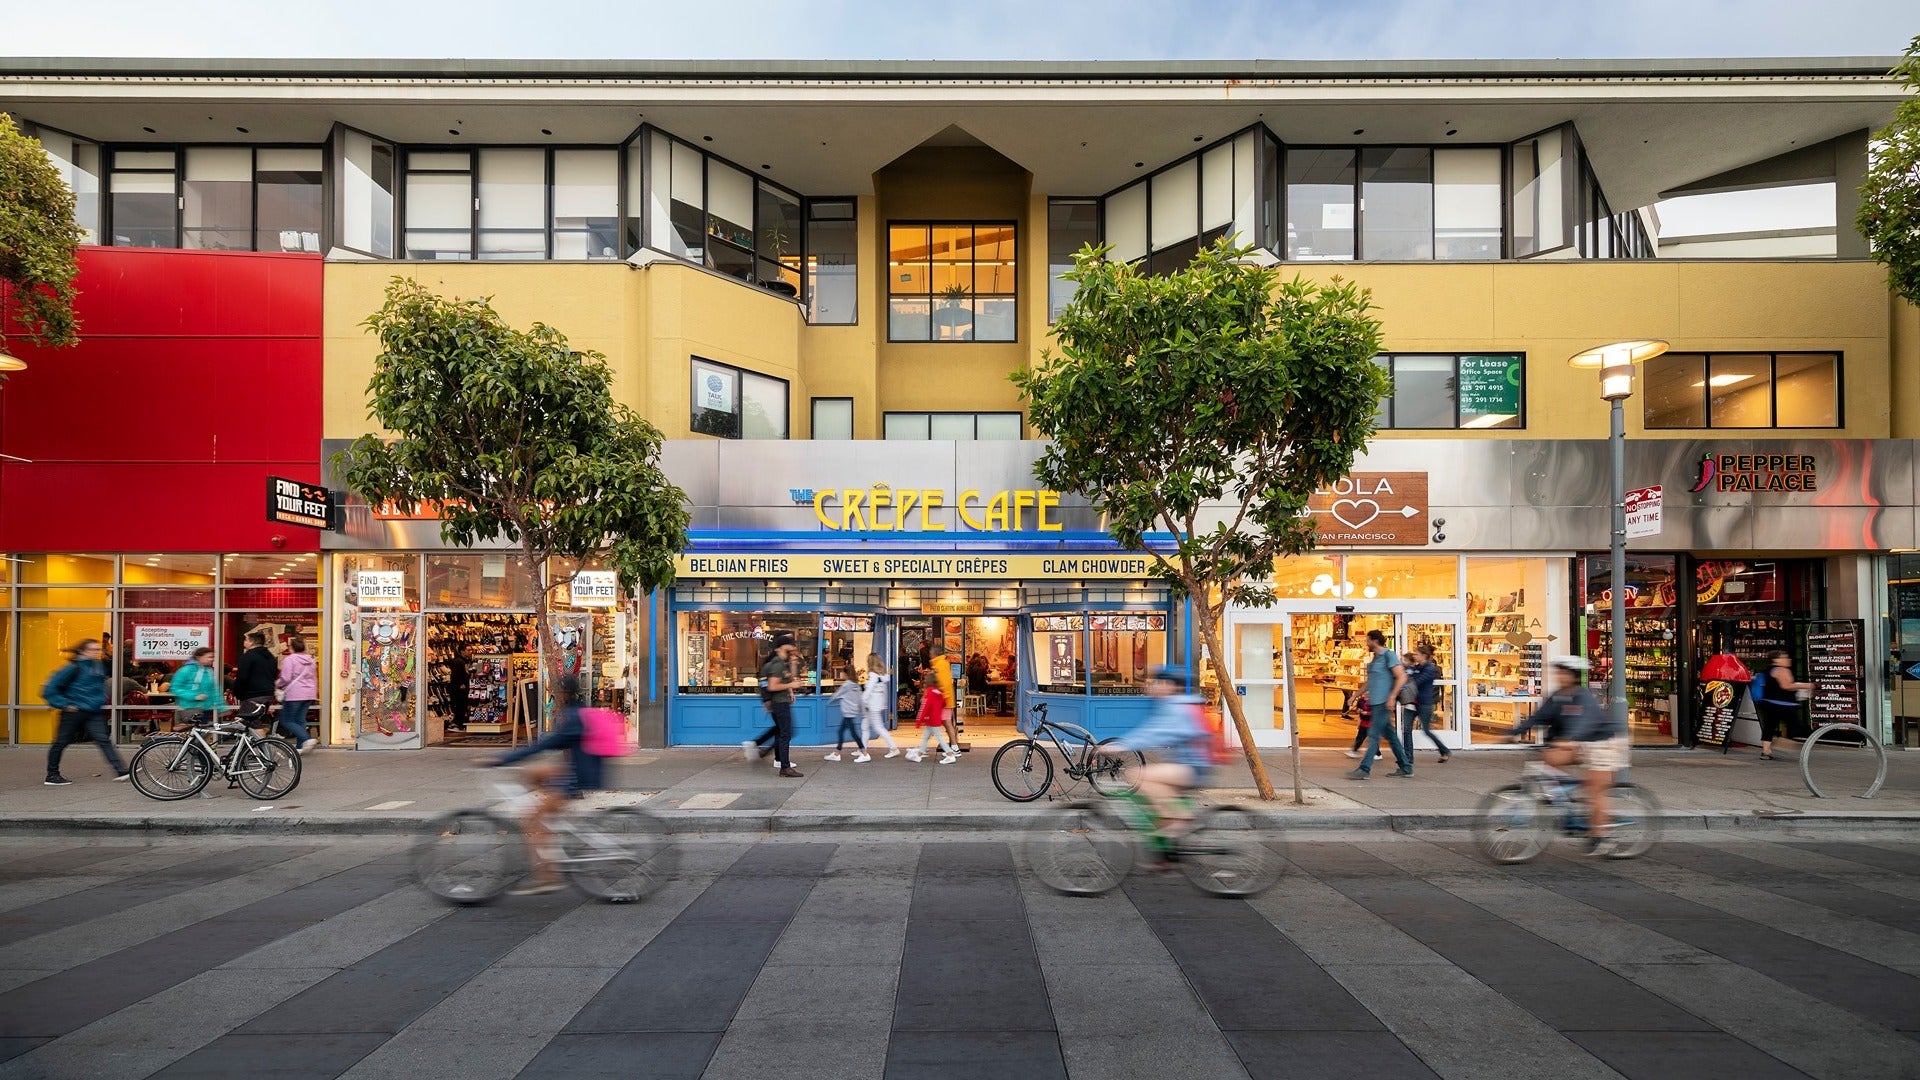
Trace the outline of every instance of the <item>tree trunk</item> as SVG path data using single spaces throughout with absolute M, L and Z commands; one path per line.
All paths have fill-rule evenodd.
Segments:
M 554 642 L 550 623 L 551 613 L 551 589 L 553 585 L 548 576 L 549 558 L 525 551 L 524 555 L 535 576 L 535 596 L 534 601 L 536 625 L 535 646 L 537 655 L 542 658 L 547 692 L 538 704 L 544 710 L 547 699 L 557 699 L 564 670 L 560 653 Z M 541 715 L 531 719 L 531 729 L 536 732 L 544 730 L 545 711 Z
M 1243 701 L 1237 692 L 1226 661 L 1218 621 L 1206 601 L 1195 605 L 1195 614 L 1200 626 L 1201 635 L 1211 659 L 1222 698 L 1233 720 L 1260 798 L 1266 801 L 1275 801 L 1277 797 L 1254 742 L 1244 711 Z

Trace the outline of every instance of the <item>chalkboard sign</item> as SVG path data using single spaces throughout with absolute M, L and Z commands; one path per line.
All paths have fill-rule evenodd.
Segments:
M 1861 647 L 1863 624 L 1858 620 L 1833 620 L 1810 623 L 1807 639 L 1809 679 L 1814 685 L 1811 701 L 1811 722 L 1816 727 L 1830 723 L 1863 724 L 1862 664 Z
M 1725 748 L 1742 698 L 1748 688 L 1737 683 L 1723 680 L 1710 680 L 1702 683 L 1699 690 L 1701 708 L 1695 735 L 1697 744 Z

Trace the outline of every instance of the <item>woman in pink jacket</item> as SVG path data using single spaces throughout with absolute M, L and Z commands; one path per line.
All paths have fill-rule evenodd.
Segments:
M 309 735 L 306 716 L 318 698 L 317 662 L 306 650 L 304 639 L 295 635 L 288 642 L 289 652 L 281 658 L 277 686 L 284 692 L 279 717 L 279 727 L 291 737 L 302 753 L 316 747 L 318 740 Z

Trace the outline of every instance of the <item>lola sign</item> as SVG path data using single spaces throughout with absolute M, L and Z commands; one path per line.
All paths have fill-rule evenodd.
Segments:
M 1427 546 L 1429 499 L 1428 474 L 1424 472 L 1355 472 L 1312 494 L 1306 510 L 1316 523 L 1318 543 L 1330 546 Z

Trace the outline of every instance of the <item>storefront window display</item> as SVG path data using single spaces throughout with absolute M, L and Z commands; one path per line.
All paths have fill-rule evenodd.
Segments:
M 414 691 L 418 658 L 419 614 L 419 561 L 416 556 L 350 555 L 340 558 L 343 621 L 340 630 L 337 691 L 343 707 L 339 718 L 348 724 L 347 739 L 362 748 L 400 748 L 421 744 Z
M 1557 622 L 1546 609 L 1553 592 L 1547 586 L 1548 561 L 1529 559 L 1470 558 L 1466 560 L 1467 591 L 1464 645 L 1461 673 L 1469 723 L 1477 736 L 1496 740 L 1513 728 L 1544 692 L 1544 666 L 1550 652 L 1574 652 L 1569 644 L 1559 647 Z
M 774 636 L 784 632 L 794 636 L 805 683 L 817 685 L 818 617 L 810 613 L 710 612 L 681 612 L 678 617 L 679 643 L 679 691 L 683 694 L 758 694 L 758 669 L 772 652 Z
M 1678 740 L 1681 715 L 1679 677 L 1682 647 L 1678 630 L 1677 557 L 1668 555 L 1628 555 L 1624 593 L 1627 606 L 1626 677 L 1630 735 L 1635 743 L 1672 743 Z M 1592 663 L 1592 685 L 1605 688 L 1611 673 L 1611 612 L 1615 597 L 1608 557 L 1584 558 L 1585 601 L 1584 644 Z
M 822 616 L 821 629 L 825 643 L 823 663 L 830 686 L 846 679 L 856 679 L 867 670 L 867 658 L 874 650 L 874 618 L 870 615 L 847 615 L 831 614 Z
M 1043 692 L 1061 694 L 1091 693 L 1097 696 L 1136 696 L 1144 693 L 1147 672 L 1154 666 L 1167 663 L 1167 616 L 1147 612 L 1033 615 L 1033 631 L 1036 654 L 1036 678 Z

